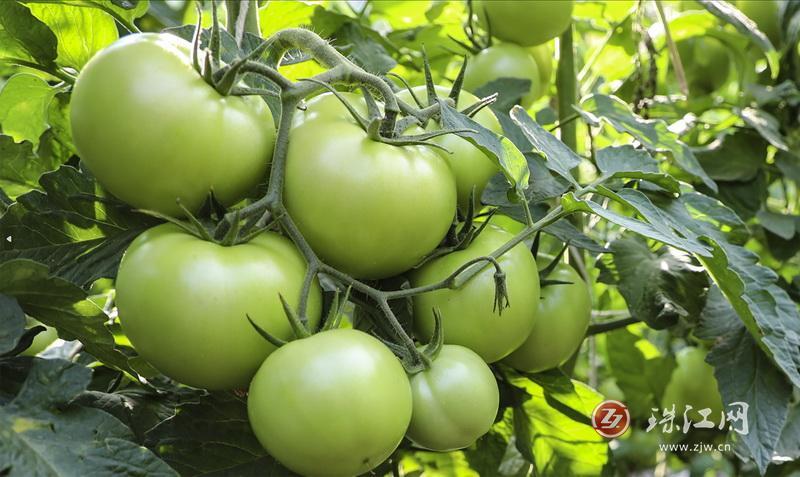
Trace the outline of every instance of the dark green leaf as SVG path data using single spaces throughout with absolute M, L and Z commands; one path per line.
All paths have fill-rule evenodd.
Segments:
M 517 78 L 499 78 L 479 87 L 474 91 L 475 95 L 482 98 L 497 93 L 497 99 L 491 106 L 492 110 L 496 111 L 499 115 L 507 115 L 511 108 L 520 102 L 521 98 L 528 94 L 530 90 L 530 80 Z
M 543 128 L 528 115 L 523 108 L 516 106 L 511 110 L 511 117 L 521 130 L 534 149 L 545 157 L 547 167 L 556 173 L 571 184 L 577 186 L 578 184 L 571 172 L 580 162 L 580 157 L 562 142 Z
M 732 134 L 723 136 L 714 141 L 709 147 L 694 151 L 705 171 L 714 179 L 720 181 L 749 181 L 755 178 L 758 171 L 766 163 L 767 143 L 751 130 L 741 129 Z
M 615 179 L 638 179 L 647 181 L 657 185 L 673 193 L 679 193 L 679 182 L 668 174 L 659 171 L 657 162 L 644 150 L 636 149 L 629 145 L 608 147 L 598 150 L 596 154 L 596 163 L 604 178 Z
M 738 112 L 739 115 L 746 124 L 754 129 L 766 140 L 775 147 L 784 151 L 791 151 L 787 143 L 780 130 L 780 125 L 777 119 L 769 113 L 762 110 L 750 107 L 746 107 Z
M 14 349 L 25 332 L 25 323 L 26 325 L 25 315 L 22 309 L 14 298 L 6 295 L 0 294 L 0 356 Z
M 1 1 L 0 6 L 0 61 L 17 60 L 31 61 L 43 65 L 51 65 L 55 62 L 57 55 L 57 38 L 48 27 L 31 14 L 27 8 L 14 1 Z

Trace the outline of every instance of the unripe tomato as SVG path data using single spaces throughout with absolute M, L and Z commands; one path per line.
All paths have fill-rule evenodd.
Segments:
M 688 38 L 677 42 L 676 45 L 683 65 L 690 94 L 705 95 L 713 92 L 723 86 L 729 77 L 730 67 L 730 57 L 727 47 L 715 38 L 709 36 Z
M 26 327 L 31 328 L 37 326 L 44 326 L 46 330 L 36 334 L 30 346 L 19 355 L 23 356 L 35 356 L 43 351 L 58 338 L 57 330 L 52 327 L 44 325 L 38 321 L 26 315 Z
M 222 96 L 203 80 L 191 66 L 189 43 L 172 35 L 147 33 L 126 36 L 93 57 L 79 75 L 73 90 L 71 102 L 71 124 L 74 141 L 81 158 L 103 186 L 116 196 L 135 207 L 154 210 L 175 216 L 184 215 L 175 200 L 179 199 L 190 210 L 198 209 L 212 190 L 219 201 L 228 206 L 236 203 L 265 179 L 275 137 L 275 128 L 270 110 L 261 98 Z
M 281 339 L 291 339 L 294 335 L 279 299 L 279 292 L 292 306 L 298 302 L 306 268 L 304 258 L 289 240 L 274 233 L 263 233 L 247 243 L 227 247 L 202 240 L 171 224 L 163 224 L 148 230 L 135 239 L 123 256 L 117 278 L 116 298 L 122 328 L 140 355 L 165 375 L 190 386 L 217 390 L 246 386 L 268 354 L 276 349 L 256 332 L 247 319 L 248 315 L 262 328 Z M 309 297 L 307 314 L 310 326 L 315 329 L 320 320 L 322 298 L 320 286 L 315 282 Z
M 465 89 L 472 92 L 488 83 L 501 78 L 514 78 L 530 80 L 530 87 L 527 94 L 522 97 L 521 105 L 527 109 L 541 94 L 540 73 L 536 62 L 528 49 L 509 43 L 503 43 L 484 49 L 468 61 L 463 84 Z
M 490 25 L 492 35 L 501 40 L 515 43 L 522 46 L 531 46 L 543 43 L 558 36 L 566 30 L 572 20 L 573 0 L 542 0 L 532 1 L 510 0 L 472 0 L 473 10 L 477 15 L 478 22 L 484 29 L 488 30 Z
M 413 375 L 410 379 L 412 392 L 413 409 L 411 422 L 407 432 L 407 437 L 419 446 L 436 451 L 447 451 L 468 447 L 491 428 L 498 410 L 499 400 L 499 392 L 493 373 L 484 361 L 474 352 L 462 346 L 444 345 L 433 362 L 431 368 Z
M 442 155 L 447 159 L 456 180 L 459 207 L 463 210 L 467 209 L 471 192 L 474 187 L 476 201 L 479 205 L 482 193 L 490 178 L 500 170 L 495 161 L 465 139 L 453 134 L 448 134 L 432 140 L 451 152 L 440 151 Z M 487 107 L 482 109 L 471 118 L 481 125 L 498 134 L 502 134 L 502 129 L 497 119 L 492 111 Z M 477 102 L 479 98 L 466 91 L 462 90 L 456 107 L 460 110 Z M 426 86 L 418 86 L 412 89 L 420 100 L 424 101 L 426 97 Z M 449 89 L 441 86 L 436 86 L 436 92 L 441 98 L 446 98 L 449 93 Z M 407 102 L 413 102 L 409 91 L 405 90 L 398 94 L 399 98 Z M 429 129 L 440 129 L 437 124 L 431 122 Z
M 371 140 L 353 120 L 335 96 L 325 93 L 309 101 L 306 110 L 297 112 L 298 118 L 290 133 L 285 176 L 285 203 L 288 211 L 311 246 L 323 261 L 358 278 L 378 279 L 396 275 L 409 269 L 437 247 L 449 229 L 456 212 L 456 183 L 447 161 L 430 146 L 397 146 Z
M 495 269 L 491 264 L 483 265 L 481 271 L 458 289 L 443 289 L 414 296 L 414 328 L 421 340 L 429 340 L 433 333 L 434 321 L 433 309 L 438 307 L 442 316 L 442 328 L 445 343 L 461 345 L 471 349 L 489 363 L 500 360 L 522 344 L 534 326 L 539 300 L 539 281 L 537 265 L 532 255 L 525 245 L 520 243 L 497 259 L 505 273 L 509 307 L 499 311 L 494 309 L 495 293 Z M 465 250 L 457 251 L 429 261 L 411 274 L 411 284 L 416 287 L 435 283 L 444 279 L 469 260 L 488 255 L 512 239 L 513 235 L 497 227 L 490 225 L 485 228 Z
M 711 413 L 707 418 L 713 422 L 719 423 L 723 406 L 717 383 L 712 366 L 705 362 L 706 351 L 696 347 L 688 347 L 680 350 L 676 356 L 677 366 L 673 371 L 664 393 L 661 403 L 663 408 L 670 409 L 675 406 L 676 419 L 680 422 L 688 404 L 692 408 L 687 415 L 694 423 L 700 421 L 701 417 L 697 410 L 711 409 Z
M 775 48 L 780 47 L 782 34 L 779 3 L 774 0 L 738 0 L 735 4 L 738 9 L 757 24 L 759 30 L 765 33 Z
M 551 45 L 548 43 L 533 47 L 529 49 L 531 55 L 536 62 L 539 73 L 539 80 L 540 88 L 539 97 L 546 93 L 551 80 L 553 72 L 554 54 Z
M 523 344 L 507 357 L 503 361 L 518 370 L 533 373 L 557 367 L 566 362 L 579 347 L 585 336 L 591 316 L 591 299 L 587 285 L 576 271 L 566 263 L 559 263 L 546 279 L 570 282 L 570 284 L 551 284 L 541 288 L 538 317 L 532 331 Z M 553 257 L 541 256 L 540 266 L 546 265 Z
M 349 477 L 368 472 L 389 457 L 399 444 L 410 422 L 412 411 L 412 396 L 408 378 L 396 357 L 378 340 L 360 331 L 349 329 L 335 329 L 285 344 L 267 358 L 251 382 L 248 400 L 249 420 L 256 436 L 268 453 L 294 472 L 309 476 Z

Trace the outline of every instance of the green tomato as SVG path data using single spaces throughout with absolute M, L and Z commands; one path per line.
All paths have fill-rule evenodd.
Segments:
M 500 78 L 514 78 L 530 80 L 530 87 L 528 92 L 521 100 L 521 105 L 527 109 L 541 94 L 540 73 L 536 62 L 528 49 L 520 46 L 508 43 L 503 43 L 484 49 L 468 61 L 463 84 L 466 90 L 473 92 L 484 85 Z
M 35 356 L 43 351 L 58 338 L 57 330 L 52 327 L 44 325 L 38 321 L 30 317 L 26 316 L 26 325 L 28 329 L 37 326 L 44 326 L 45 330 L 37 334 L 34 338 L 30 346 L 19 355 L 23 356 Z
M 140 355 L 164 374 L 182 383 L 195 387 L 219 390 L 246 386 L 264 360 L 275 348 L 259 335 L 247 320 L 247 315 L 263 329 L 284 340 L 294 337 L 279 298 L 280 292 L 290 304 L 298 303 L 307 264 L 289 239 L 273 233 L 263 233 L 247 243 L 227 247 L 199 239 L 172 224 L 163 224 L 148 230 L 135 239 L 123 256 L 117 278 L 116 299 L 122 328 Z M 309 298 L 307 314 L 311 328 L 315 328 L 320 320 L 322 299 L 320 286 L 314 283 Z
M 486 363 L 476 353 L 465 347 L 453 345 L 444 345 L 429 369 L 415 374 L 410 378 L 412 393 L 413 409 L 411 422 L 406 434 L 409 439 L 419 446 L 436 451 L 447 451 L 468 447 L 489 430 L 494 422 L 499 407 L 499 391 L 493 373 Z
M 775 47 L 779 47 L 781 43 L 782 33 L 779 2 L 772 0 L 738 0 L 734 5 L 749 18 L 755 22 L 760 30 L 765 33 Z
M 265 179 L 275 137 L 275 126 L 269 109 L 261 98 L 221 96 L 196 73 L 191 64 L 189 43 L 172 35 L 146 33 L 126 36 L 93 57 L 79 75 L 73 90 L 71 104 L 71 126 L 75 144 L 82 159 L 103 186 L 116 196 L 137 208 L 149 209 L 176 216 L 183 216 L 176 199 L 191 210 L 198 210 L 212 189 L 218 200 L 227 206 L 236 203 Z
M 552 78 L 553 70 L 554 54 L 551 45 L 548 43 L 529 48 L 529 52 L 536 62 L 539 73 L 540 95 L 543 95 L 547 90 Z
M 723 406 L 716 379 L 713 371 L 713 367 L 705 362 L 706 351 L 696 347 L 688 347 L 680 350 L 676 355 L 677 366 L 673 371 L 664 392 L 662 403 L 663 408 L 670 409 L 675 406 L 676 419 L 680 422 L 688 404 L 692 408 L 687 415 L 694 423 L 703 419 L 697 411 L 707 408 L 713 410 L 707 418 L 713 422 L 719 423 Z
M 726 46 L 714 37 L 705 36 L 703 37 L 693 37 L 678 41 L 676 45 L 684 68 L 690 94 L 704 95 L 712 93 L 724 85 L 729 76 L 731 59 Z
M 510 306 L 500 312 L 494 309 L 495 295 L 495 269 L 491 264 L 483 266 L 480 272 L 458 289 L 443 289 L 414 296 L 414 328 L 421 340 L 429 340 L 433 333 L 434 323 L 433 308 L 441 311 L 444 343 L 461 345 L 471 349 L 489 363 L 500 360 L 522 344 L 534 326 L 539 302 L 539 281 L 537 265 L 532 255 L 525 245 L 520 243 L 501 256 L 498 261 L 506 277 L 506 284 Z M 466 249 L 431 260 L 411 274 L 411 284 L 416 287 L 427 285 L 441 281 L 459 268 L 467 261 L 490 254 L 513 238 L 512 234 L 492 225 L 485 228 Z
M 451 152 L 440 151 L 448 161 L 455 177 L 458 196 L 458 204 L 462 211 L 466 211 L 469 205 L 470 195 L 474 187 L 476 203 L 480 203 L 480 199 L 483 191 L 490 178 L 500 170 L 495 161 L 465 139 L 453 134 L 448 134 L 432 140 Z M 499 122 L 492 111 L 488 108 L 483 108 L 471 118 L 480 125 L 502 136 L 503 131 Z M 477 102 L 479 98 L 466 91 L 462 90 L 456 107 L 460 110 Z M 426 100 L 426 86 L 418 86 L 412 89 L 421 102 Z M 397 95 L 400 99 L 413 104 L 410 93 L 406 89 Z M 449 93 L 449 89 L 442 86 L 436 86 L 436 91 L 439 97 L 446 98 Z M 428 129 L 439 129 L 438 125 L 432 122 Z
M 490 28 L 493 36 L 501 40 L 511 42 L 523 46 L 531 46 L 541 44 L 558 36 L 568 28 L 572 20 L 573 0 L 544 0 L 530 1 L 508 0 L 473 0 L 472 7 L 477 16 L 479 24 L 486 30 Z
M 358 278 L 376 279 L 390 277 L 409 269 L 436 248 L 447 232 L 455 215 L 457 197 L 455 180 L 446 160 L 429 146 L 396 146 L 374 141 L 350 118 L 331 112 L 343 107 L 333 95 L 325 93 L 308 102 L 306 111 L 296 112 L 301 117 L 291 131 L 287 157 L 284 198 L 287 210 L 315 252 L 327 263 Z
M 353 476 L 368 472 L 389 457 L 401 441 L 410 421 L 412 412 L 412 393 L 404 370 L 394 355 L 379 341 L 365 333 L 350 329 L 334 329 L 286 344 L 268 357 L 252 380 L 248 400 L 249 419 L 256 436 L 268 453 L 294 472 L 311 476 Z
M 542 287 L 540 292 L 541 298 L 538 311 L 538 318 L 530 334 L 522 345 L 507 357 L 503 362 L 519 370 L 527 372 L 537 372 L 558 367 L 568 360 L 579 347 L 585 336 L 591 316 L 591 299 L 587 285 L 573 268 L 564 263 L 559 263 L 546 279 L 570 282 L 570 284 L 554 284 Z M 541 256 L 540 267 L 549 263 L 552 257 Z

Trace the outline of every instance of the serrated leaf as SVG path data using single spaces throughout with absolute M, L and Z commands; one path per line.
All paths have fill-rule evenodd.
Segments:
M 514 424 L 517 447 L 524 457 L 535 465 L 535 475 L 560 477 L 565 475 L 576 476 L 599 476 L 608 459 L 608 443 L 591 426 L 591 412 L 604 397 L 583 383 L 571 380 L 559 371 L 534 375 L 529 378 L 512 376 L 510 383 L 527 394 L 522 403 L 514 407 Z
M 0 293 L 0 356 L 13 350 L 17 345 L 24 333 L 26 324 L 25 315 L 15 298 Z
M 4 134 L 13 138 L 15 142 L 30 141 L 34 149 L 38 148 L 40 135 L 48 128 L 48 113 L 50 109 L 50 103 L 58 91 L 38 76 L 23 73 L 14 75 L 5 83 L 0 91 L 0 129 Z
M 612 258 L 604 262 L 618 289 L 625 299 L 631 316 L 641 318 L 652 328 L 661 329 L 675 325 L 680 318 L 689 319 L 697 317 L 705 305 L 705 295 L 703 291 L 708 287 L 708 279 L 701 267 L 692 263 L 692 258 L 683 252 L 665 247 L 653 253 L 644 241 L 636 238 L 622 238 L 611 243 Z
M 43 65 L 53 65 L 57 56 L 57 39 L 51 30 L 43 23 L 33 16 L 27 8 L 14 1 L 1 1 L 0 6 L 0 61 L 16 60 L 31 61 Z
M 474 92 L 475 95 L 481 98 L 497 93 L 497 99 L 491 106 L 492 110 L 496 112 L 498 116 L 504 115 L 508 115 L 511 108 L 520 103 L 521 98 L 530 92 L 531 81 L 527 79 L 513 78 L 499 78 L 477 88 Z
M 70 2 L 34 1 L 28 0 L 27 5 L 32 14 L 48 26 L 57 38 L 57 50 L 58 54 L 56 62 L 60 65 L 80 70 L 93 55 L 113 42 L 118 38 L 117 28 L 113 18 L 102 10 L 95 8 L 87 8 L 70 4 Z
M 499 136 L 453 108 L 440 98 L 438 101 L 441 109 L 441 121 L 443 129 L 457 129 L 470 131 L 457 133 L 460 137 L 464 138 L 479 149 L 498 164 L 509 182 L 521 195 L 528 186 L 529 172 L 526 159 L 513 143 L 505 137 Z
M 154 219 L 140 214 L 133 213 L 128 206 L 112 198 L 103 197 L 103 192 L 89 173 L 67 166 L 63 166 L 56 171 L 42 175 L 39 181 L 44 192 L 35 190 L 21 196 L 17 200 L 0 219 L 0 262 L 20 258 L 27 258 L 47 265 L 52 273 L 80 286 L 85 286 L 102 277 L 114 277 L 121 256 L 127 246 L 138 234 L 157 223 Z
M 616 130 L 630 135 L 650 151 L 656 152 L 669 153 L 683 170 L 699 179 L 709 188 L 716 191 L 716 184 L 704 171 L 689 147 L 678 139 L 676 135 L 670 132 L 664 121 L 644 119 L 633 113 L 627 104 L 615 97 L 598 94 L 594 94 L 581 101 L 580 109 L 576 108 L 583 117 L 592 124 L 599 124 L 601 120 L 606 121 Z
M 647 181 L 657 185 L 673 193 L 679 193 L 680 189 L 678 181 L 668 174 L 660 172 L 658 164 L 645 150 L 636 149 L 629 145 L 613 146 L 601 149 L 596 152 L 596 163 L 604 179 L 638 179 Z
M 744 402 L 749 404 L 748 415 L 748 433 L 736 436 L 745 446 L 763 475 L 771 461 L 787 419 L 792 393 L 792 387 L 781 371 L 774 366 L 739 320 L 731 319 L 737 314 L 716 286 L 709 293 L 708 304 L 701 317 L 701 324 L 694 333 L 701 339 L 714 340 L 715 344 L 707 359 L 713 367 L 723 401 L 727 405 L 733 402 Z
M 67 404 L 88 386 L 92 374 L 88 368 L 68 361 L 35 359 L 29 375 L 17 397 L 0 410 L 0 458 L 8 475 L 45 476 L 102 475 L 176 477 L 177 473 L 147 449 L 133 442 L 133 434 L 122 423 L 103 411 Z
M 86 351 L 107 365 L 133 373 L 127 362 L 127 357 L 115 348 L 114 337 L 106 325 L 108 318 L 98 306 L 86 299 L 86 293 L 76 286 L 60 278 L 51 276 L 45 265 L 24 259 L 17 259 L 0 263 L 0 294 L 14 297 L 26 314 L 45 324 L 58 329 L 59 336 L 66 340 L 79 339 L 84 345 Z
M 147 442 L 158 443 L 168 442 L 169 446 L 160 446 L 160 456 L 184 476 L 207 475 L 242 475 L 244 468 L 259 469 L 259 474 L 268 477 L 288 477 L 296 475 L 284 468 L 266 453 L 252 432 L 248 419 L 246 400 L 226 393 L 214 393 L 204 398 L 182 405 L 180 413 L 164 421 L 147 433 Z
M 725 1 L 713 0 L 696 0 L 702 5 L 712 14 L 723 21 L 732 25 L 738 32 L 747 37 L 765 54 L 772 74 L 772 78 L 777 78 L 779 71 L 779 62 L 780 56 L 765 34 L 759 30 L 757 24 L 742 13 L 731 4 Z
M 580 164 L 580 157 L 563 143 L 533 120 L 521 106 L 515 106 L 511 111 L 511 117 L 516 125 L 520 128 L 526 138 L 536 151 L 542 154 L 546 159 L 546 166 L 577 188 L 578 184 L 570 171 Z

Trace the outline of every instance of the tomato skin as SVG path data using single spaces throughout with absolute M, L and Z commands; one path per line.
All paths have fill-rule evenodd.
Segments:
M 288 211 L 311 246 L 324 262 L 359 278 L 375 279 L 393 276 L 411 268 L 435 248 L 445 236 L 455 215 L 457 197 L 455 180 L 446 160 L 430 147 L 420 146 L 400 147 L 374 141 L 351 119 L 339 118 L 330 111 L 339 100 L 327 93 L 309 101 L 307 110 L 297 115 L 313 115 L 318 108 L 328 111 L 308 121 L 300 120 L 291 131 L 286 166 L 284 199 Z
M 476 202 L 480 203 L 481 195 L 490 178 L 500 171 L 499 166 L 492 159 L 466 140 L 454 134 L 448 134 L 432 140 L 451 152 L 439 151 L 446 158 L 455 177 L 458 196 L 458 206 L 462 211 L 466 211 L 469 205 L 470 195 L 474 187 Z M 492 111 L 488 108 L 483 108 L 471 118 L 480 125 L 502 136 L 502 127 Z M 478 98 L 469 92 L 462 90 L 456 108 L 460 110 L 478 102 Z M 421 101 L 425 101 L 426 95 L 426 86 L 418 86 L 413 88 L 414 92 Z M 444 98 L 448 97 L 449 88 L 441 86 L 435 86 L 438 97 Z M 397 95 L 401 99 L 413 105 L 413 100 L 406 89 Z M 429 130 L 441 129 L 438 125 L 433 122 L 427 126 Z
M 497 259 L 506 275 L 506 283 L 510 307 L 502 310 L 501 314 L 493 310 L 495 294 L 494 267 L 490 264 L 460 288 L 453 290 L 445 289 L 414 296 L 414 330 L 423 342 L 431 338 L 434 326 L 433 307 L 440 309 L 445 343 L 464 346 L 474 351 L 488 363 L 498 361 L 520 346 L 532 329 L 536 320 L 539 300 L 539 282 L 537 265 L 530 252 L 522 242 Z M 431 260 L 411 274 L 411 284 L 416 287 L 437 282 L 445 278 L 469 260 L 488 255 L 511 239 L 513 235 L 492 225 L 485 228 L 466 249 Z
M 776 48 L 780 48 L 782 35 L 780 20 L 780 7 L 778 2 L 774 0 L 739 0 L 734 3 L 736 7 L 749 18 L 755 22 L 760 30 L 767 35 L 771 42 Z
M 288 343 L 267 358 L 252 381 L 248 401 L 248 414 L 255 434 L 266 450 L 288 468 L 303 475 L 318 476 L 353 476 L 367 472 L 388 458 L 400 443 L 411 419 L 412 407 L 411 389 L 403 367 L 391 352 L 376 339 L 365 333 L 350 329 L 335 329 Z
M 705 362 L 706 351 L 696 347 L 688 347 L 680 350 L 676 356 L 677 366 L 673 371 L 664 392 L 661 403 L 663 408 L 670 409 L 674 404 L 676 414 L 681 420 L 688 404 L 694 408 L 688 412 L 688 416 L 694 423 L 703 419 L 697 411 L 707 408 L 713 410 L 708 417 L 709 420 L 719 422 L 723 406 L 717 383 L 712 366 Z
M 570 282 L 572 284 L 553 284 L 541 288 L 537 321 L 524 343 L 506 358 L 503 362 L 520 371 L 534 373 L 558 367 L 568 360 L 579 347 L 583 340 L 590 321 L 592 304 L 587 284 L 573 268 L 564 263 L 559 263 L 546 279 Z M 542 256 L 539 265 L 544 267 L 553 257 Z
M 479 24 L 486 30 L 491 26 L 491 32 L 493 36 L 501 40 L 514 43 L 523 46 L 532 46 L 540 44 L 557 37 L 567 29 L 572 21 L 573 0 L 545 0 L 529 1 L 507 0 L 473 0 L 473 10 L 477 15 Z
M 444 345 L 433 362 L 431 368 L 416 374 L 410 378 L 412 393 L 413 411 L 410 425 L 406 434 L 408 438 L 421 447 L 437 451 L 448 451 L 468 447 L 489 430 L 494 422 L 499 407 L 499 390 L 492 371 L 478 355 L 464 346 Z
M 710 36 L 688 38 L 677 42 L 676 45 L 683 64 L 690 93 L 703 95 L 712 93 L 724 85 L 729 76 L 730 68 L 730 57 L 726 46 L 718 40 Z
M 530 80 L 531 84 L 528 93 L 521 100 L 521 105 L 527 109 L 541 94 L 540 75 L 537 64 L 527 48 L 509 43 L 502 43 L 483 50 L 468 61 L 463 84 L 465 89 L 472 92 L 492 81 L 502 78 L 516 78 Z
M 174 216 L 184 215 L 176 203 L 176 197 L 190 210 L 198 210 L 212 188 L 216 198 L 226 205 L 231 205 L 241 200 L 266 177 L 275 137 L 275 127 L 269 108 L 259 97 L 222 97 L 192 69 L 189 53 L 192 45 L 172 35 L 146 33 L 126 36 L 93 57 L 79 75 L 73 90 L 71 104 L 71 122 L 74 141 L 82 159 L 103 186 L 116 196 L 135 207 L 154 210 Z
M 247 314 L 261 327 L 281 339 L 290 339 L 293 334 L 278 297 L 280 292 L 290 304 L 297 304 L 306 268 L 305 261 L 289 239 L 273 233 L 263 233 L 247 243 L 226 247 L 196 238 L 172 224 L 163 224 L 150 229 L 135 239 L 123 256 L 117 278 L 116 297 L 120 320 L 123 329 L 140 355 L 164 374 L 182 383 L 195 387 L 218 390 L 246 386 L 263 361 L 275 348 L 257 333 L 247 320 Z M 321 290 L 315 282 L 310 294 L 307 313 L 310 325 L 315 328 L 320 320 L 322 301 Z
M 22 352 L 21 351 L 20 356 L 35 356 L 43 351 L 58 338 L 57 330 L 53 327 L 47 326 L 30 317 L 26 316 L 26 325 L 28 329 L 37 326 L 44 326 L 46 329 L 35 336 L 30 346 Z

